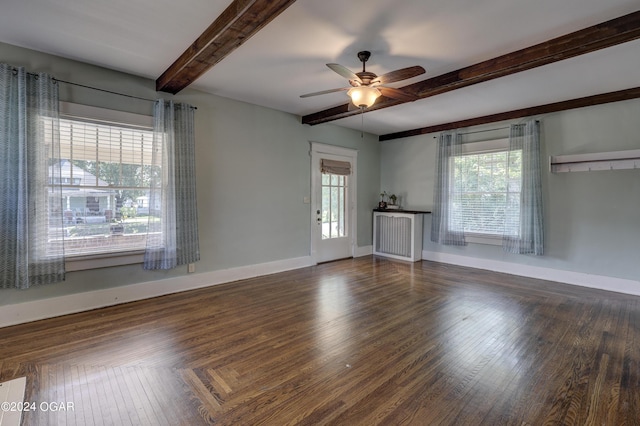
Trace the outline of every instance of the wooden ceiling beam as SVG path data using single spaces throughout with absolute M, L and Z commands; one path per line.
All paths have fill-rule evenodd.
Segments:
M 294 0 L 234 0 L 224 11 L 182 54 L 156 81 L 156 90 L 175 94 L 189 85 L 241 45 L 296 1 Z
M 421 99 L 469 86 L 570 58 L 638 39 L 640 35 L 640 10 L 633 13 L 516 51 L 457 70 L 402 87 L 402 90 L 415 94 Z M 349 111 L 347 103 L 339 106 L 302 117 L 302 123 L 313 125 L 328 122 L 360 113 L 359 109 Z M 372 107 L 366 109 L 365 112 L 386 108 L 404 103 L 403 101 L 381 97 Z
M 502 121 L 534 116 L 572 109 L 585 107 L 633 99 L 640 98 L 640 87 L 639 87 L 601 94 L 531 107 L 474 118 L 436 125 L 405 131 L 382 135 L 379 137 L 379 141 L 386 141 L 444 131 L 492 123 Z

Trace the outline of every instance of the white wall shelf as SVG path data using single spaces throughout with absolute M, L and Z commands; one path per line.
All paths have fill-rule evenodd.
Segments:
M 554 173 L 568 172 L 587 171 L 617 170 L 628 169 L 640 169 L 640 149 L 636 150 L 632 150 L 570 155 L 550 156 L 550 171 Z

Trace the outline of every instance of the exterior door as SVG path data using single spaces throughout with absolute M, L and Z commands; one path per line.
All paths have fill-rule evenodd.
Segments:
M 313 259 L 317 263 L 352 257 L 354 252 L 355 236 L 355 169 L 356 152 L 343 148 L 313 143 L 312 148 L 312 233 L 311 237 L 312 243 L 311 251 Z M 338 164 L 338 168 L 323 169 L 323 164 Z M 348 165 L 348 172 L 343 168 Z

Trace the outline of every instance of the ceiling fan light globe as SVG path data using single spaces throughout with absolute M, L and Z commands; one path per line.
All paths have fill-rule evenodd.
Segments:
M 381 96 L 381 92 L 374 87 L 364 86 L 358 86 L 350 89 L 347 94 L 351 99 L 353 104 L 360 108 L 362 107 L 366 108 L 371 107 L 375 102 L 378 97 Z

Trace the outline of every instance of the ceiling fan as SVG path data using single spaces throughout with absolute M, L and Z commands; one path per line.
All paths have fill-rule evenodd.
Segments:
M 405 101 L 413 101 L 418 99 L 417 95 L 399 89 L 383 86 L 386 84 L 408 79 L 425 73 L 425 69 L 420 66 L 415 66 L 404 68 L 389 72 L 379 76 L 374 73 L 366 71 L 365 64 L 371 56 L 371 52 L 367 51 L 360 51 L 357 56 L 362 63 L 362 72 L 355 73 L 340 64 L 330 63 L 325 65 L 338 74 L 348 79 L 349 83 L 352 87 L 347 87 L 327 90 L 305 94 L 299 97 L 303 98 L 342 91 L 348 91 L 347 94 L 352 99 L 352 104 L 359 108 L 363 109 L 372 106 L 380 95 L 390 98 Z

